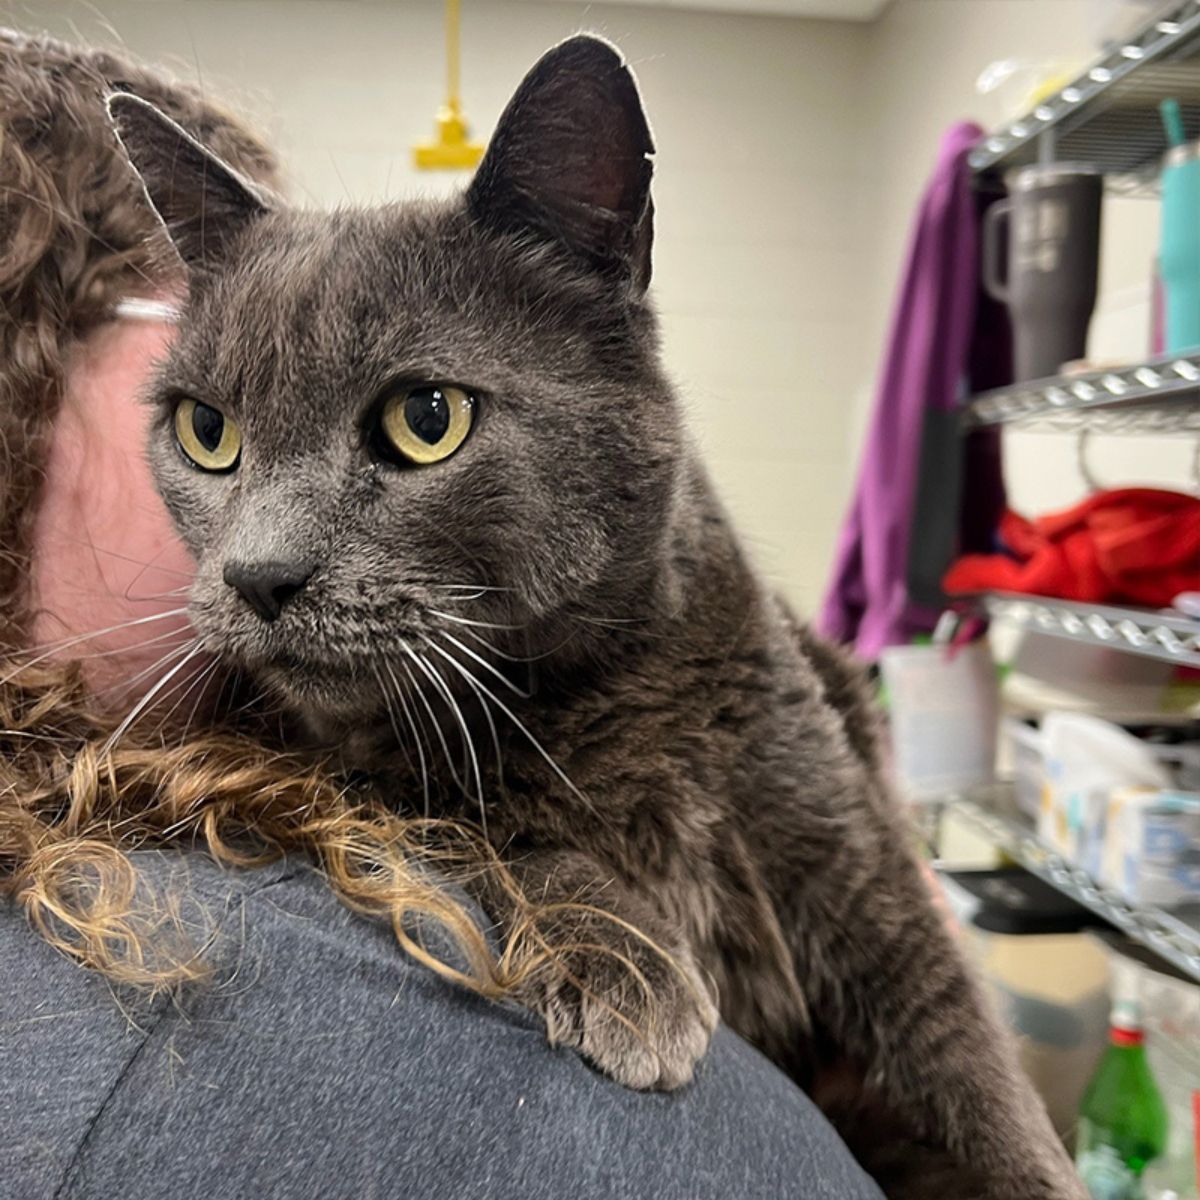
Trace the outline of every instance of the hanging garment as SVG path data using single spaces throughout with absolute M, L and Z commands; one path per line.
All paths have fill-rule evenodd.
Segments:
M 987 430 L 962 440 L 957 420 L 969 370 L 980 359 L 981 386 L 998 386 L 1010 378 L 1010 355 L 1005 318 L 994 306 L 988 310 L 988 329 L 975 326 L 979 303 L 978 237 L 980 209 L 993 198 L 975 194 L 966 158 L 983 133 L 974 123 L 959 123 L 943 136 L 936 168 L 922 200 L 896 306 L 855 495 L 840 536 L 833 575 L 817 620 L 819 631 L 835 640 L 853 643 L 859 656 L 873 660 L 886 645 L 907 642 L 914 633 L 932 629 L 942 606 L 936 583 L 959 548 L 981 545 L 970 528 L 993 530 L 1002 502 L 997 434 Z M 933 546 L 920 563 L 912 556 L 914 517 L 923 512 L 921 536 Z M 918 574 L 933 585 L 915 589 L 908 584 Z
M 1000 522 L 999 537 L 1008 554 L 966 555 L 952 566 L 943 582 L 947 593 L 960 594 L 991 590 L 1026 593 L 1094 603 L 1128 603 L 1153 607 L 1167 606 L 1179 593 L 1200 590 L 1200 499 L 1171 491 L 1146 488 L 1128 488 L 1097 493 L 1069 510 L 1031 520 L 1009 511 Z

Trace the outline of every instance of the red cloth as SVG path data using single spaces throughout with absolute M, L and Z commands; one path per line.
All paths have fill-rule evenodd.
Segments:
M 951 566 L 942 583 L 949 595 L 990 590 L 1020 592 L 1080 601 L 1126 603 L 1155 607 L 1167 606 L 1182 591 L 1200 591 L 1200 499 L 1174 492 L 1143 487 L 1099 492 L 1073 508 L 1030 521 L 1009 510 L 1002 519 L 998 535 L 1010 554 L 966 555 Z

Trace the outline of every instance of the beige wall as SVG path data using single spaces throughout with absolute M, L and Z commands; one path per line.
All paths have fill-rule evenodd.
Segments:
M 944 126 L 966 115 L 994 125 L 1006 115 L 1005 98 L 975 96 L 974 78 L 995 57 L 1068 60 L 1089 55 L 1088 0 L 896 0 L 870 25 L 618 5 L 466 1 L 463 46 L 465 98 L 479 134 L 485 137 L 520 75 L 545 47 L 581 27 L 597 30 L 619 42 L 638 72 L 658 141 L 655 289 L 662 311 L 666 355 L 718 483 L 765 572 L 810 612 L 821 592 L 852 479 L 884 331 L 914 210 Z M 445 191 L 461 178 L 413 171 L 409 147 L 429 134 L 442 89 L 441 3 L 428 0 L 0 0 L 5 23 L 111 43 L 162 62 L 252 112 L 282 150 L 300 203 L 328 205 Z M 1147 270 L 1158 228 L 1154 203 L 1119 199 L 1107 207 L 1103 291 L 1093 347 L 1098 353 L 1138 355 L 1145 345 Z M 1059 435 L 1011 435 L 1009 469 L 1015 502 L 1034 511 L 1069 502 L 1083 490 L 1071 464 L 1073 447 Z M 1097 473 L 1107 479 L 1186 475 L 1187 445 L 1110 439 L 1091 454 Z

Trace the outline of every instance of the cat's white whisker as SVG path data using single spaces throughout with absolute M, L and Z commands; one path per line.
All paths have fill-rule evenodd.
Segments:
M 461 632 L 464 637 L 469 638 L 502 660 L 515 664 L 530 665 L 554 656 L 578 636 L 577 631 L 572 631 L 566 634 L 560 642 L 548 649 L 536 655 L 516 655 L 502 651 L 473 630 L 464 628 Z M 441 630 L 443 634 L 447 631 Z
M 464 590 L 486 592 L 512 592 L 512 588 L 504 586 L 463 583 L 432 583 L 425 586 L 438 590 Z
M 40 644 L 29 648 L 21 653 L 35 653 L 34 659 L 23 662 L 11 672 L 0 678 L 0 686 L 9 683 L 21 673 L 65 650 L 92 639 L 157 621 L 187 614 L 186 606 L 114 624 L 110 626 L 70 637 L 57 642 Z M 122 653 L 129 648 L 122 648 Z
M 383 665 L 395 689 L 396 697 L 400 703 L 416 745 L 421 770 L 425 820 L 429 820 L 431 815 L 430 792 L 430 783 L 426 755 L 426 745 L 423 731 L 418 725 L 415 714 L 409 703 L 402 686 L 396 676 L 389 661 L 384 657 Z M 430 747 L 430 755 L 432 758 L 432 748 Z
M 581 614 L 575 614 L 573 619 L 587 623 L 607 627 L 642 624 L 648 623 L 646 618 L 598 617 Z
M 188 651 L 181 661 L 171 668 L 146 694 L 123 720 L 115 731 L 106 740 L 101 750 L 101 758 L 105 757 L 110 753 L 117 743 L 154 701 L 171 680 L 191 661 L 202 652 L 203 648 L 197 641 Z
M 66 649 L 75 644 L 97 637 L 160 620 L 186 614 L 186 608 L 182 607 L 120 622 L 107 626 L 62 638 L 56 641 L 39 643 L 24 649 L 23 653 L 35 653 L 41 651 L 52 653 Z
M 488 835 L 488 826 L 483 791 L 483 782 L 478 758 L 470 729 L 450 687 L 437 670 L 435 665 L 423 656 L 418 655 L 428 668 L 438 690 L 452 710 L 458 723 L 471 764 L 476 782 L 476 797 L 480 812 L 481 826 L 485 839 Z
M 512 588 L 487 585 L 453 584 L 426 584 L 432 590 L 452 593 L 443 598 L 449 602 L 467 602 L 481 599 L 489 594 L 500 594 L 511 593 Z M 466 593 L 461 595 L 453 593 Z
M 523 699 L 531 699 L 531 693 L 520 689 L 497 668 L 488 662 L 480 655 L 473 651 L 461 641 L 446 631 L 438 631 L 441 637 L 448 641 L 494 676 L 512 692 Z M 434 642 L 426 635 L 422 635 L 424 641 L 434 647 Z
M 415 772 L 418 767 L 408 749 L 408 740 L 402 732 L 398 723 L 391 693 L 377 662 L 372 660 L 371 667 L 379 685 L 390 727 L 410 769 Z M 428 785 L 424 769 L 423 753 L 417 741 L 415 730 L 412 730 L 412 737 L 420 759 L 423 789 L 428 796 Z M 396 699 L 400 699 L 398 693 Z
M 476 685 L 510 720 L 528 741 L 535 751 L 543 758 L 556 774 L 591 811 L 596 812 L 595 807 L 587 796 L 578 788 L 513 711 L 477 678 L 472 677 Z M 446 652 L 435 646 L 438 651 L 460 675 L 466 678 L 470 675 L 461 664 Z
M 163 643 L 174 641 L 181 645 L 180 637 L 187 641 L 193 640 L 189 630 L 181 627 L 171 629 L 156 636 L 118 647 L 114 647 L 103 651 L 95 651 L 77 656 L 79 661 L 86 661 L 140 652 Z
M 430 614 L 455 623 L 473 627 L 510 631 L 519 631 L 525 626 L 474 620 L 432 609 L 428 609 Z
M 189 650 L 195 643 L 195 638 L 190 638 L 182 643 L 173 646 L 163 654 L 129 678 L 121 678 L 101 688 L 95 690 L 94 695 L 100 697 L 115 693 L 127 692 L 143 680 L 153 676 Z
M 503 756 L 498 731 L 486 698 L 480 690 L 470 672 L 466 672 L 463 676 L 466 683 L 479 702 L 480 708 L 487 723 L 496 757 L 497 769 L 497 784 L 499 792 L 503 795 L 504 789 Z M 433 649 L 438 650 L 437 646 L 433 644 Z
M 132 594 L 132 584 L 122 595 L 122 599 L 136 604 L 141 603 L 157 602 L 169 600 L 178 600 L 186 598 L 191 590 L 191 585 L 186 585 L 156 593 L 150 593 Z
M 514 663 L 520 663 L 526 660 L 508 653 L 499 649 L 481 635 L 468 628 L 461 631 L 463 636 L 469 638 L 487 650 L 503 660 Z
M 459 706 L 447 684 L 426 659 L 415 651 L 405 642 L 401 640 L 401 645 L 405 652 L 427 677 L 437 694 L 444 700 L 454 716 L 462 735 L 464 746 L 464 755 L 468 758 L 473 769 L 476 781 L 476 796 L 482 806 L 482 779 L 477 757 L 469 729 Z M 466 795 L 471 796 L 470 788 L 460 779 L 456 777 L 456 781 Z M 450 759 L 448 747 L 446 751 L 448 764 Z M 443 739 L 444 747 L 448 746 Z
M 160 732 L 166 729 L 175 713 L 179 710 L 192 694 L 194 689 L 198 691 L 192 712 L 193 716 L 203 694 L 203 682 L 211 676 L 217 665 L 216 659 L 202 665 L 196 673 L 184 679 L 163 696 L 164 700 L 178 692 L 178 697 L 173 705 L 160 718 L 155 728 Z M 181 743 L 185 738 L 188 725 L 181 726 L 180 739 Z
M 203 701 L 208 684 L 221 665 L 219 659 L 213 659 L 205 671 L 198 678 L 198 685 L 196 689 L 196 696 L 181 733 L 181 742 L 186 740 L 195 721 L 200 705 Z
M 171 719 L 190 693 L 191 686 L 195 681 L 197 675 L 185 675 L 159 696 L 157 706 L 161 709 L 162 705 L 174 698 L 174 703 L 164 712 L 160 711 L 158 719 L 150 728 L 152 733 L 160 736 L 164 734 L 170 723 Z
M 453 781 L 465 795 L 470 795 L 470 788 L 457 771 L 445 735 L 428 699 L 413 673 L 406 663 L 401 663 L 417 697 L 428 715 L 436 737 L 441 746 L 448 770 Z M 426 676 L 430 674 L 428 669 L 405 643 L 401 643 L 403 650 Z
M 69 661 L 88 662 L 116 656 L 125 656 L 143 651 L 166 642 L 174 641 L 178 643 L 180 638 L 191 640 L 188 631 L 182 627 L 169 630 L 161 634 L 124 645 L 107 649 L 72 655 Z M 23 666 L 32 666 L 33 662 Z M 0 684 L 6 681 L 0 679 Z
M 230 678 L 223 684 L 218 696 L 218 702 L 227 685 L 229 692 L 229 698 L 225 713 L 226 718 L 231 721 L 262 704 L 269 697 L 269 690 L 265 688 L 257 689 L 241 703 L 234 706 L 239 697 L 239 693 L 245 680 L 245 673 L 241 667 L 237 667 Z M 278 714 L 283 709 L 277 705 L 274 709 L 262 710 L 261 715 L 265 717 Z

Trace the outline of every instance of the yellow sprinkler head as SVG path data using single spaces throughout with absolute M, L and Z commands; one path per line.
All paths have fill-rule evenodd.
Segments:
M 451 169 L 470 170 L 478 164 L 484 152 L 484 144 L 469 140 L 469 128 L 457 101 L 451 99 L 438 113 L 436 120 L 437 136 L 434 141 L 421 143 L 414 147 L 414 163 L 417 168 L 423 170 Z

